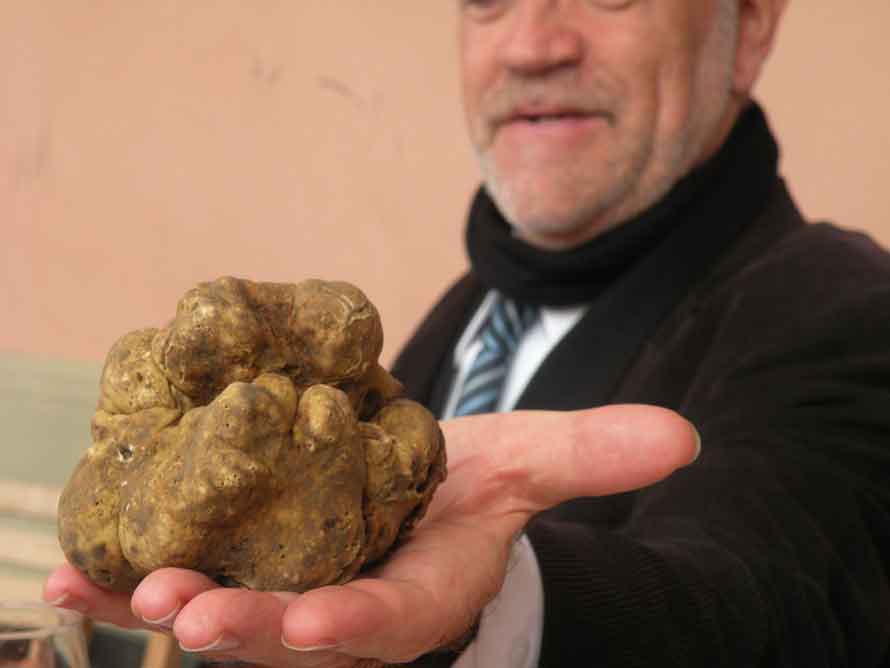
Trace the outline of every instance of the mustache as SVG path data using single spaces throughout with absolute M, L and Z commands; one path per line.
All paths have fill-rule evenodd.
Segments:
M 614 123 L 617 109 L 614 97 L 603 82 L 597 81 L 580 83 L 573 77 L 568 77 L 543 80 L 531 80 L 516 78 L 508 79 L 488 90 L 482 102 L 482 107 L 485 118 L 494 127 L 536 109 L 547 110 L 557 109 L 583 114 L 604 116 Z

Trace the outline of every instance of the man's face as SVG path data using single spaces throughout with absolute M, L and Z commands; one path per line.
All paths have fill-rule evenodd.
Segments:
M 541 247 L 558 248 L 578 244 L 644 210 L 664 195 L 679 179 L 717 149 L 731 127 L 738 109 L 731 101 L 736 16 L 735 3 L 716 0 L 459 0 L 464 105 L 471 139 L 480 159 L 486 185 L 502 212 L 524 238 Z

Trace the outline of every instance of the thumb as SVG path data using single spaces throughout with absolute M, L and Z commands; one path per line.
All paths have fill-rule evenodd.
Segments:
M 508 510 L 535 513 L 573 498 L 621 493 L 653 484 L 695 460 L 700 449 L 700 437 L 692 424 L 673 411 L 647 405 L 614 405 L 599 408 L 568 412 L 528 411 L 464 417 L 442 423 L 449 456 L 449 477 L 461 480 L 455 487 L 491 497 L 481 501 L 478 497 L 467 502 L 489 504 L 503 498 L 514 505 Z

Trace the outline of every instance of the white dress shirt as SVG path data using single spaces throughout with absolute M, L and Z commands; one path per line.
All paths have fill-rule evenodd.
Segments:
M 540 573 L 533 548 L 524 534 L 514 544 L 506 578 L 501 591 L 483 611 L 477 636 L 455 663 L 455 668 L 534 668 L 538 664 L 543 626 L 544 596 Z M 515 353 L 498 406 L 499 412 L 512 409 L 539 366 L 553 348 L 584 314 L 586 307 L 542 307 L 539 319 L 526 331 Z M 455 349 L 454 362 L 457 372 L 443 415 L 446 419 L 453 415 L 461 390 L 472 364 L 482 347 L 480 334 L 497 295 L 489 291 L 464 332 Z

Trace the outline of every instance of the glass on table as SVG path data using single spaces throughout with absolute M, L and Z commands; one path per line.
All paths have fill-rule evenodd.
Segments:
M 73 611 L 56 608 L 46 603 L 30 602 L 0 601 L 0 668 L 89 668 L 89 663 L 82 615 Z

